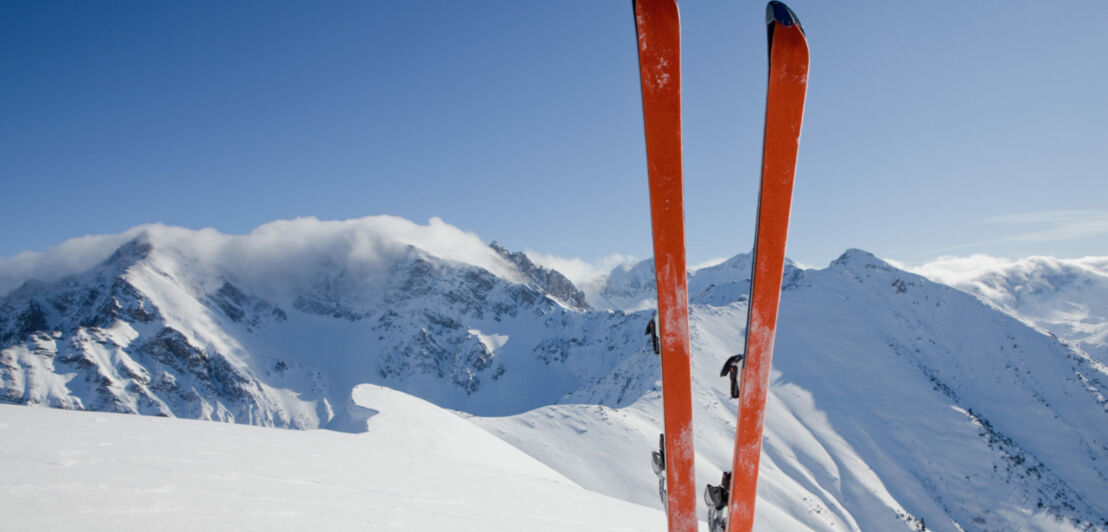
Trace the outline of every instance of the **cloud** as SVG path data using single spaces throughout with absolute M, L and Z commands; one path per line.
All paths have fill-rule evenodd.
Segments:
M 1087 268 L 1107 277 L 1108 275 L 1108 257 L 1084 257 L 1086 258 L 1074 259 L 1073 262 L 1079 265 Z
M 90 268 L 108 258 L 118 247 L 145 231 L 155 227 L 155 225 L 145 225 L 132 228 L 120 234 L 102 235 L 87 235 L 74 238 L 40 252 L 27 251 L 10 258 L 0 258 L 0 295 L 4 295 L 32 278 L 47 281 L 52 281 Z
M 1030 275 L 1046 267 L 1051 268 L 1071 267 L 1108 277 L 1108 257 L 1088 257 L 1073 259 L 1039 256 L 1032 256 L 1013 260 L 981 254 L 976 254 L 966 257 L 944 256 L 915 268 L 903 268 L 926 277 L 932 280 L 953 286 L 966 286 L 972 284 L 978 284 L 992 275 L 997 273 Z
M 1040 254 L 1043 248 L 1053 249 L 1084 250 L 1077 252 L 1088 254 L 1088 249 L 1101 249 L 1108 236 L 1108 211 L 1098 210 L 1051 210 L 1006 214 L 979 219 L 962 228 L 962 232 L 958 233 L 964 240 L 928 250 L 925 254 L 931 256 L 942 255 L 941 260 L 957 254 L 983 250 L 1014 258 L 1018 249 L 1024 256 Z M 1079 256 L 1070 251 L 1069 256 Z
M 583 289 L 602 280 L 615 268 L 622 265 L 638 262 L 635 257 L 624 254 L 610 254 L 591 262 L 578 258 L 568 258 L 539 253 L 531 250 L 525 250 L 525 254 L 534 262 L 542 266 L 556 270 L 564 275 L 579 288 Z
M 994 216 L 981 220 L 985 223 L 1020 224 L 1064 222 L 1076 219 L 1103 216 L 1108 216 L 1108 212 L 1093 210 L 1054 210 L 1050 211 L 1038 211 Z
M 965 257 L 944 256 L 915 268 L 903 268 L 938 282 L 953 286 L 971 282 L 991 272 L 1000 271 L 1013 265 L 1016 261 L 979 254 L 975 254 Z
M 359 277 L 369 279 L 393 258 L 412 246 L 439 258 L 478 266 L 509 280 L 518 280 L 515 268 L 484 243 L 479 236 L 450 225 L 438 218 L 431 218 L 425 226 L 394 216 L 374 216 L 364 218 L 336 221 L 322 221 L 313 217 L 276 221 L 262 225 L 245 235 L 227 235 L 210 228 L 197 230 L 159 224 L 142 225 L 113 235 L 91 235 L 75 238 L 41 252 L 25 252 L 9 259 L 0 259 L 0 295 L 6 294 L 29 279 L 38 279 L 47 282 L 88 270 L 109 257 L 121 245 L 143 234 L 147 235 L 158 252 L 179 254 L 194 262 L 189 268 L 207 268 L 255 280 L 274 289 L 294 279 L 309 283 L 315 279 L 321 266 L 335 265 Z
M 425 226 L 399 217 L 383 215 L 340 221 L 321 221 L 314 218 L 303 218 L 266 224 L 253 231 L 249 236 L 255 240 L 264 235 L 276 240 L 298 239 L 300 247 L 306 248 L 313 253 L 347 254 L 356 259 L 368 262 L 378 261 L 383 254 L 392 254 L 404 246 L 412 246 L 440 258 L 482 267 L 498 275 L 510 278 L 516 273 L 514 267 L 495 252 L 476 234 L 448 224 L 438 217 L 431 218 Z
M 1029 225 L 1040 226 L 1034 230 L 1011 234 L 1002 239 L 1006 241 L 1047 242 L 1088 238 L 1108 234 L 1108 211 L 1088 210 L 1056 210 L 1011 214 L 986 218 L 982 223 L 1004 225 Z

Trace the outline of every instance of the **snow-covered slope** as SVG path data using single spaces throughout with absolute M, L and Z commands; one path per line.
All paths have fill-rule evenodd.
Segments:
M 769 402 L 757 521 L 761 530 L 912 530 L 924 523 L 931 530 L 1062 530 L 1107 527 L 1108 506 L 1099 494 L 1108 493 L 1108 403 L 1104 397 L 1108 376 L 1103 365 L 959 291 L 894 268 L 864 252 L 850 251 L 825 270 L 788 269 Z M 477 421 L 586 487 L 645 504 L 657 500 L 647 462 L 660 422 L 660 400 L 656 385 L 634 404 L 620 409 L 580 405 L 551 406 L 510 418 Z M 728 466 L 736 405 L 726 397 L 726 381 L 718 377 L 719 364 L 742 346 L 746 312 L 745 300 L 722 305 L 692 305 L 693 365 L 698 481 L 714 483 Z M 657 375 L 656 361 L 641 360 L 621 366 L 604 382 L 572 396 L 573 402 L 620 406 L 619 394 L 625 386 L 636 388 Z M 600 473 L 588 465 L 609 456 L 638 457 L 612 464 L 616 474 Z M 586 449 L 591 459 L 578 462 L 564 449 Z M 713 288 L 689 289 L 711 299 Z M 531 439 L 523 427 L 532 427 L 544 437 Z
M 460 418 L 421 400 L 382 387 L 359 387 L 352 397 L 369 417 L 362 422 L 367 432 L 355 435 L 329 431 L 277 431 L 254 427 L 99 413 L 83 413 L 0 405 L 0 502 L 0 529 L 6 530 L 163 531 L 445 530 L 474 531 L 623 531 L 664 530 L 664 513 L 581 489 L 551 469 Z
M 589 301 L 560 274 L 534 265 L 528 258 L 434 220 L 425 227 L 387 216 L 342 222 L 279 221 L 242 236 L 160 227 L 146 227 L 101 256 L 84 245 L 81 260 L 58 260 L 58 251 L 44 253 L 41 280 L 29 280 L 31 257 L 0 263 L 0 279 L 20 282 L 0 300 L 0 397 L 7 402 L 206 419 L 295 428 L 365 429 L 366 410 L 350 397 L 363 382 L 387 386 L 471 416 L 473 422 L 587 489 L 661 509 L 648 459 L 662 424 L 658 361 L 642 332 L 652 312 L 653 271 L 649 261 L 617 269 Z M 890 530 L 1108 530 L 1108 406 L 1108 372 L 1102 363 L 962 292 L 893 267 L 854 249 L 824 270 L 786 269 L 756 520 L 763 530 Z M 718 366 L 743 346 L 750 258 L 743 254 L 689 275 L 699 483 L 717 482 L 730 457 L 735 413 Z M 418 423 L 399 428 L 414 436 L 430 428 Z
M 1009 261 L 981 256 L 963 258 L 945 258 L 921 267 L 917 272 L 971 293 L 1026 322 L 1050 331 L 1065 340 L 1075 344 L 1102 362 L 1108 364 L 1108 257 L 1092 257 L 1081 259 L 1059 259 L 1048 257 L 1032 257 L 1017 261 Z

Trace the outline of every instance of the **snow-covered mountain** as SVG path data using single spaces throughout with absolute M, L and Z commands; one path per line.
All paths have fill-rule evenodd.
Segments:
M 485 415 L 505 415 L 552 403 L 604 375 L 642 342 L 626 314 L 583 311 L 584 299 L 564 277 L 443 225 L 420 226 L 390 218 L 373 218 L 349 222 L 281 221 L 240 237 L 191 234 L 178 229 L 151 228 L 136 235 L 94 268 L 49 282 L 28 281 L 0 300 L 0 373 L 3 379 L 2 395 L 8 402 L 230 421 L 281 427 L 345 426 L 350 389 L 361 383 L 385 384 L 454 409 Z M 282 234 L 312 234 L 317 240 L 266 247 Z M 397 223 L 416 234 L 422 248 L 392 236 Z
M 58 260 L 65 248 L 0 264 L 0 281 L 22 282 L 0 298 L 0 398 L 13 403 L 218 420 L 282 427 L 365 430 L 365 411 L 351 393 L 367 382 L 410 393 L 463 415 L 586 489 L 660 509 L 648 455 L 662 426 L 658 362 L 642 332 L 652 313 L 652 266 L 649 261 L 617 269 L 590 301 L 562 275 L 434 219 L 426 227 L 387 216 L 340 222 L 307 219 L 269 224 L 241 237 L 155 226 L 80 245 L 80 257 Z M 757 520 L 759 529 L 875 530 L 1108 530 L 1108 387 L 1108 368 L 1080 351 L 962 292 L 893 267 L 864 252 L 851 250 L 822 271 L 787 267 L 768 411 Z M 736 408 L 718 374 L 722 361 L 743 347 L 750 258 L 740 255 L 689 276 L 698 482 L 716 482 L 730 458 Z M 41 280 L 31 280 L 35 259 L 41 259 Z
M 767 425 L 759 497 L 771 509 L 759 510 L 760 530 L 912 530 L 924 524 L 930 530 L 1057 530 L 1106 528 L 1108 509 L 1099 494 L 1107 492 L 1105 461 L 1108 437 L 1107 371 L 1102 364 L 957 290 L 895 268 L 866 253 L 852 249 L 824 270 L 787 269 L 766 421 Z M 614 475 L 588 466 L 608 454 L 645 457 L 653 442 L 649 436 L 661 423 L 657 388 L 628 407 L 613 409 L 586 405 L 594 403 L 619 407 L 618 391 L 641 375 L 656 375 L 657 368 L 620 367 L 605 384 L 576 394 L 568 404 L 551 406 L 510 418 L 477 421 L 587 487 L 646 504 L 654 494 L 640 489 L 653 479 L 642 463 L 630 461 L 614 464 Z M 731 284 L 706 281 L 730 266 L 726 263 L 691 276 L 689 293 L 713 304 L 692 304 L 691 315 L 698 480 L 715 482 L 728 464 L 736 410 L 718 373 L 723 359 L 742 348 L 746 311 L 745 297 L 720 305 L 726 293 L 746 294 L 748 274 Z M 593 450 L 588 460 L 577 460 L 567 448 Z M 524 426 L 539 428 L 544 439 L 528 439 Z M 583 426 L 590 413 L 604 422 Z
M 918 269 L 919 273 L 969 292 L 1017 318 L 1051 332 L 1061 338 L 1078 346 L 1103 363 L 1108 364 L 1108 257 L 1092 257 L 1081 259 L 1059 259 L 1048 257 L 1032 257 L 1017 261 L 1009 261 L 981 256 L 941 259 Z

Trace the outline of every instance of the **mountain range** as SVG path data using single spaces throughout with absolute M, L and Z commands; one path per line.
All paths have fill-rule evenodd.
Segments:
M 244 236 L 149 225 L 118 235 L 75 240 L 39 255 L 14 257 L 0 271 L 0 402 L 223 421 L 284 428 L 365 432 L 368 408 L 353 399 L 359 384 L 379 385 L 413 395 L 466 418 L 586 489 L 638 504 L 661 508 L 648 458 L 661 427 L 660 368 L 643 330 L 653 314 L 653 266 L 650 260 L 617 268 L 587 294 L 554 269 L 434 219 L 425 226 L 389 216 L 334 222 L 305 219 L 269 223 Z M 1108 369 L 1105 365 L 1104 265 L 1066 269 L 1045 261 L 945 285 L 892 265 L 861 250 L 849 250 L 823 270 L 787 266 L 766 423 L 757 523 L 761 530 L 1107 530 L 1108 515 Z M 698 483 L 717 482 L 730 459 L 736 409 L 718 367 L 744 345 L 750 256 L 743 254 L 689 274 Z

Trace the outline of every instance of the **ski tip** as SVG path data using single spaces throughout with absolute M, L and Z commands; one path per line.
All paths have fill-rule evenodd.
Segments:
M 785 26 L 797 26 L 803 33 L 803 27 L 793 11 L 783 3 L 775 0 L 769 2 L 767 6 L 766 19 L 766 24 L 771 25 L 775 23 Z

